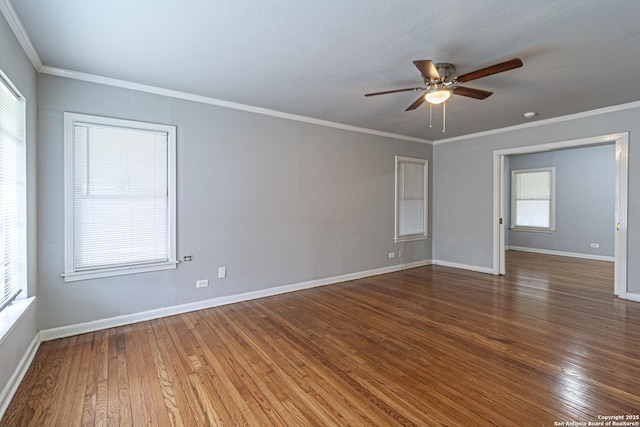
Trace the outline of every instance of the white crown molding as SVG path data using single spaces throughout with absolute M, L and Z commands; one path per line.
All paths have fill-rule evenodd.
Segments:
M 579 119 L 636 108 L 640 108 L 640 101 L 634 101 L 634 102 L 601 108 L 568 115 L 555 117 L 547 119 L 510 126 L 481 132 L 433 141 L 432 144 L 436 145 L 465 140 L 486 136 L 494 135 L 509 132 L 535 127 L 542 126 L 564 122 Z
M 10 1 L 11 0 L 0 0 L 0 12 L 2 13 L 17 39 L 36 70 L 40 71 L 43 65 L 21 21 L 17 15 Z
M 500 128 L 433 141 L 426 139 L 386 132 L 308 117 L 244 104 L 153 86 L 64 69 L 47 66 L 41 66 L 38 70 L 42 73 L 117 87 L 140 91 L 170 97 L 254 113 L 354 132 L 431 145 L 436 145 L 515 131 L 530 128 L 558 123 L 636 108 L 640 108 L 640 101 L 606 107 L 588 111 Z
M 39 69 L 41 73 L 73 79 L 128 89 L 195 102 L 264 115 L 290 120 L 343 130 L 401 140 L 426 144 L 433 144 L 430 140 L 364 128 L 293 114 L 278 111 L 229 101 L 153 86 L 81 72 L 47 66 L 43 66 Z

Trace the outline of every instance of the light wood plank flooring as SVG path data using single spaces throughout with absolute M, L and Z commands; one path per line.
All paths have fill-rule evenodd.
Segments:
M 43 343 L 0 424 L 0 426 L 118 426 L 243 426 L 432 426 L 554 426 L 569 422 L 597 422 L 599 416 L 622 415 L 632 417 L 640 413 L 640 303 L 621 301 L 613 296 L 613 264 L 516 252 L 508 252 L 508 275 L 500 277 L 435 266 L 430 266 L 190 313 Z

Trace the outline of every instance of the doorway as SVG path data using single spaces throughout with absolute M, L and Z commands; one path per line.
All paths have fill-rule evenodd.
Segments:
M 499 150 L 494 150 L 494 176 L 493 195 L 494 199 L 493 232 L 493 274 L 500 275 L 505 274 L 505 238 L 506 226 L 505 222 L 504 181 L 505 156 L 543 152 L 569 148 L 585 147 L 609 143 L 615 143 L 615 167 L 616 171 L 615 198 L 615 221 L 612 225 L 615 231 L 614 254 L 614 292 L 619 298 L 627 299 L 627 209 L 628 187 L 627 183 L 628 171 L 628 132 L 608 135 L 565 141 Z

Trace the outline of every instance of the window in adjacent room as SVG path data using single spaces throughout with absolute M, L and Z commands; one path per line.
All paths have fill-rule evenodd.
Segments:
M 176 129 L 172 126 L 69 113 L 65 113 L 65 152 L 66 240 L 65 281 L 77 280 L 173 268 L 176 266 L 176 218 L 175 173 Z
M 26 181 L 25 118 L 25 100 L 1 71 L 0 73 L 0 258 L 0 310 L 6 307 L 22 291 L 26 291 Z
M 512 170 L 512 212 L 511 217 L 512 221 L 511 228 L 535 231 L 554 231 L 554 207 L 555 167 L 534 169 L 518 170 Z
M 424 159 L 396 156 L 396 163 L 395 168 L 396 174 L 395 203 L 395 242 L 423 239 L 428 236 L 428 199 L 427 194 L 428 162 Z

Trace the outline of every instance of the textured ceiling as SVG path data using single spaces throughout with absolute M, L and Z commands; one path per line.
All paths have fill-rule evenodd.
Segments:
M 15 0 L 11 1 L 43 65 L 145 84 L 354 126 L 432 140 L 442 139 L 524 123 L 524 112 L 537 111 L 539 120 L 640 100 L 640 84 L 637 80 L 640 67 L 640 0 L 483 1 L 459 0 L 438 1 L 416 0 L 225 0 Z M 441 133 L 441 107 L 433 107 L 434 128 L 429 129 L 429 108 L 425 105 L 410 113 L 403 110 L 418 97 L 413 91 L 366 98 L 365 93 L 422 85 L 422 80 L 411 60 L 420 59 L 454 63 L 458 75 L 516 57 L 523 59 L 524 67 L 467 83 L 466 86 L 495 92 L 492 96 L 482 101 L 455 95 L 447 104 L 447 133 Z

